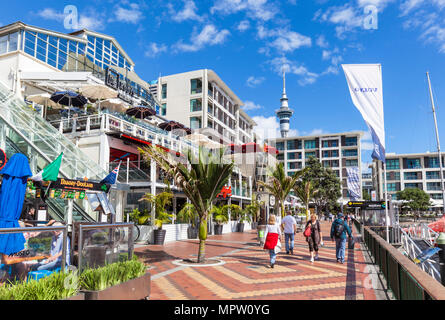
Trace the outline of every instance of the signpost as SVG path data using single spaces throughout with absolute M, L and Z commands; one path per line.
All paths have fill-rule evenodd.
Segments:
M 381 209 L 382 210 L 386 209 L 386 205 L 385 201 L 350 201 L 347 203 L 348 207 L 353 208 L 372 209 L 377 210 Z

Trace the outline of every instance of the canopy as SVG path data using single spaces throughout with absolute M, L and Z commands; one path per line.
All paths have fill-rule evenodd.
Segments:
M 101 107 L 104 107 L 110 110 L 110 111 L 119 112 L 125 112 L 126 110 L 125 105 L 126 107 L 126 103 L 120 99 L 116 98 L 112 99 L 108 99 L 101 102 Z
M 82 107 L 88 102 L 86 98 L 83 96 L 74 92 L 70 91 L 58 91 L 60 92 L 56 92 L 51 95 L 51 100 L 59 104 L 66 106 L 78 107 Z
M 96 85 L 90 85 L 84 86 L 80 88 L 80 92 L 85 96 L 91 99 L 100 100 L 115 98 L 118 96 L 118 93 L 114 90 L 107 86 L 99 84 L 94 84 Z
M 22 154 L 14 154 L 0 172 L 3 176 L 2 184 L 0 192 L 0 228 L 16 228 L 20 227 L 18 221 L 20 217 L 26 192 L 27 180 L 28 177 L 32 176 L 27 157 Z M 25 238 L 22 233 L 16 233 L 12 234 L 0 234 L 0 253 L 7 255 L 16 253 L 24 249 Z
M 169 131 L 173 130 L 174 129 L 184 129 L 185 127 L 185 126 L 178 122 L 174 121 L 170 121 L 162 123 L 161 123 L 158 127 L 164 130 Z
M 51 99 L 51 95 L 48 93 L 42 93 L 40 94 L 30 95 L 26 97 L 26 100 L 33 102 L 46 107 L 58 108 L 62 107 L 60 105 L 52 100 Z

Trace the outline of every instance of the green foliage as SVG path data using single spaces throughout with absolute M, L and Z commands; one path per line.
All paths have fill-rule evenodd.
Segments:
M 163 223 L 169 223 L 173 217 L 173 214 L 169 214 L 166 210 L 166 206 L 171 205 L 173 194 L 168 190 L 156 195 L 149 194 L 151 193 L 146 193 L 139 201 L 145 201 L 149 202 L 153 206 L 155 206 L 155 226 L 161 230 Z
M 35 237 L 29 238 L 28 243 L 28 248 L 34 250 L 36 253 L 49 252 L 51 249 L 52 236 L 47 237 L 43 237 L 37 236 L 39 237 Z
M 371 201 L 371 195 L 366 191 L 368 190 L 363 189 L 362 192 L 363 196 L 363 200 L 367 201 Z
M 107 288 L 144 275 L 146 271 L 146 266 L 135 258 L 133 260 L 122 262 L 113 263 L 103 267 L 92 269 L 87 269 L 81 274 L 79 279 L 80 287 L 84 290 L 99 291 Z
M 292 177 L 287 176 L 285 172 L 283 163 L 278 163 L 275 168 L 273 172 L 269 173 L 268 182 L 258 181 L 258 184 L 266 189 L 266 190 L 276 197 L 277 205 L 281 210 L 281 214 L 283 218 L 285 214 L 284 209 L 284 202 L 286 198 L 294 187 L 295 184 L 300 177 L 306 170 L 306 169 L 301 170 L 296 172 Z
M 252 221 L 256 222 L 258 219 L 260 209 L 263 204 L 264 206 L 264 202 L 261 202 L 256 199 L 256 195 L 254 194 L 252 194 L 252 196 L 251 203 L 245 207 L 246 214 L 251 217 Z
M 149 223 L 150 219 L 150 214 L 148 210 L 146 209 L 143 210 L 143 212 L 140 212 L 139 209 L 135 208 L 130 214 L 130 221 L 134 222 L 136 224 L 141 225 L 145 225 Z
M 318 190 L 315 189 L 311 181 L 308 181 L 304 180 L 302 181 L 297 181 L 297 182 L 294 187 L 294 191 L 299 200 L 305 205 L 305 212 L 306 220 L 309 220 L 309 205 L 310 201 L 314 199 L 314 197 L 318 194 Z
M 300 176 L 304 184 L 309 181 L 311 182 L 313 188 L 318 191 L 313 196 L 313 201 L 319 213 L 319 210 L 324 210 L 337 205 L 337 201 L 341 196 L 341 183 L 339 179 L 330 168 L 323 167 L 318 159 L 314 157 L 310 157 L 307 162 L 304 173 Z
M 61 300 L 76 295 L 78 292 L 78 287 L 75 281 L 72 286 L 64 284 L 69 284 L 69 280 L 76 277 L 75 273 L 71 272 L 64 273 L 58 272 L 53 274 L 38 281 L 34 280 L 30 280 L 27 282 L 11 283 L 0 286 L 0 300 Z
M 213 219 L 218 225 L 223 224 L 228 222 L 229 213 L 229 209 L 231 211 L 231 215 L 236 218 L 238 214 L 242 211 L 240 207 L 237 205 L 232 204 L 232 205 L 217 206 L 213 206 L 209 213 L 213 215 Z
M 429 195 L 424 191 L 420 189 L 416 188 L 408 188 L 401 191 L 397 192 L 397 199 L 407 201 L 404 205 L 405 206 L 414 211 L 423 211 L 427 210 L 433 204 L 431 204 Z
M 197 216 L 198 216 L 195 208 L 193 204 L 189 203 L 188 203 L 184 205 L 184 207 L 177 213 L 177 217 L 178 221 L 185 223 L 188 223 L 195 227 L 195 221 Z

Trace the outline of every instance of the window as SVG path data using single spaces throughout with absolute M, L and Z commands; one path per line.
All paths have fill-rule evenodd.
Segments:
M 301 153 L 297 152 L 290 152 L 292 153 L 288 153 L 288 159 L 291 160 L 297 159 L 301 159 Z
M 392 173 L 387 173 L 387 180 L 400 180 L 400 172 L 394 172 Z
M 306 140 L 304 144 L 305 145 L 305 149 L 315 149 L 316 147 L 316 141 L 314 140 Z
M 440 179 L 440 172 L 438 171 L 428 171 L 430 172 L 426 172 L 426 178 L 427 180 L 436 179 Z
M 428 159 L 428 167 L 431 168 L 438 168 L 440 167 L 439 158 L 437 157 L 433 157 Z
M 310 157 L 316 157 L 316 152 L 305 152 L 305 159 L 308 159 Z
M 323 148 L 334 147 L 338 147 L 338 140 L 327 140 L 323 141 Z
M 396 183 L 387 183 L 388 188 L 388 192 L 394 191 L 398 191 L 396 189 Z
M 165 102 L 164 104 L 162 104 L 160 111 L 161 116 L 165 116 L 166 115 L 166 111 L 167 105 Z
M 440 191 L 441 189 L 441 183 L 439 182 L 427 182 L 427 190 L 432 191 Z
M 201 99 L 194 99 L 190 100 L 190 110 L 191 112 L 200 111 L 202 110 L 202 103 Z
M 209 103 L 208 106 L 208 114 L 209 112 L 212 116 L 213 114 L 213 105 Z
M 329 151 L 323 151 L 322 156 L 323 158 L 327 158 L 330 157 Z
M 288 141 L 287 142 L 287 148 L 288 150 L 301 149 L 301 141 L 299 140 L 290 140 Z
M 280 161 L 284 161 L 284 154 L 278 154 L 277 156 L 277 160 Z
M 297 169 L 301 169 L 301 163 L 299 162 L 288 162 L 287 164 L 288 170 Z
M 18 50 L 18 32 L 16 32 L 9 35 L 9 43 L 8 52 L 10 52 Z
M 356 146 L 357 144 L 357 137 L 346 137 L 345 140 L 345 146 Z
M 420 177 L 419 177 L 417 172 L 405 172 L 404 175 L 404 179 L 407 180 L 417 180 L 422 178 Z
M 281 151 L 284 150 L 284 142 L 277 142 L 276 145 L 277 150 Z
M 191 117 L 190 120 L 190 128 L 193 129 L 197 129 L 201 128 L 201 117 Z
M 161 95 L 162 99 L 166 99 L 167 97 L 167 84 L 163 84 L 162 87 Z
M 351 149 L 349 150 L 345 149 L 347 150 L 343 150 L 343 155 L 344 157 L 348 157 L 357 156 L 358 154 L 358 153 L 357 149 Z
M 422 186 L 421 182 L 420 184 L 416 183 L 405 183 L 405 188 L 417 188 L 422 189 L 422 187 L 420 186 Z
M 440 194 L 430 194 L 431 199 L 440 200 L 443 198 L 443 195 L 439 193 Z
M 358 160 L 356 159 L 352 159 L 354 160 L 346 160 L 346 162 L 345 166 L 348 167 L 353 167 L 358 166 Z
M 420 159 L 418 158 L 414 158 L 416 159 L 406 159 L 407 168 L 410 169 L 419 169 L 421 168 Z
M 4 36 L 0 37 L 0 54 L 3 54 L 7 52 L 8 36 L 7 34 L 6 36 Z
M 400 169 L 400 166 L 399 159 L 387 159 L 386 162 L 387 170 L 395 170 Z
M 201 79 L 192 79 L 191 82 L 191 94 L 197 94 L 202 92 L 202 83 Z

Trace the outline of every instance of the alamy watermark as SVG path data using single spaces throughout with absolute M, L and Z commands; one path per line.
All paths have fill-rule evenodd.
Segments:
M 378 29 L 378 9 L 376 6 L 372 5 L 368 5 L 364 7 L 364 14 L 365 14 L 363 22 L 363 28 L 367 30 Z
M 72 5 L 66 5 L 64 9 L 64 17 L 65 15 L 64 22 L 64 28 L 69 30 L 72 29 L 74 30 L 78 29 L 79 25 L 79 19 L 78 10 L 76 6 Z

